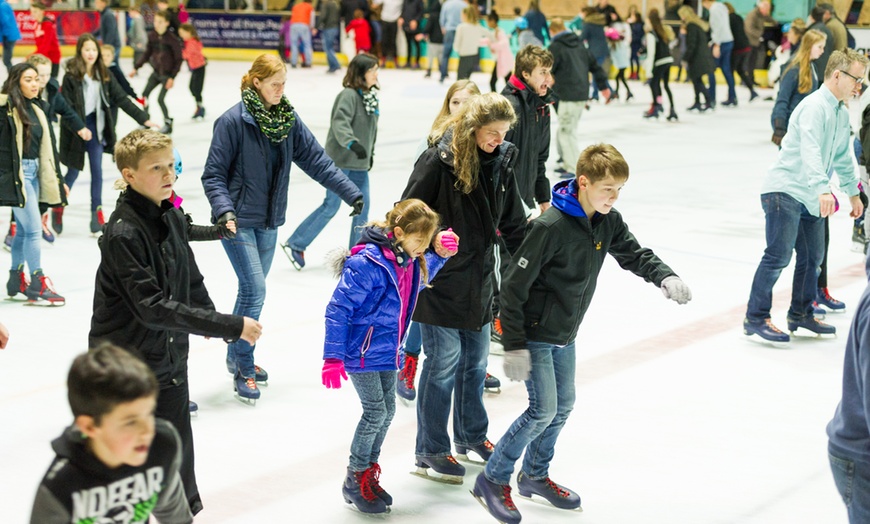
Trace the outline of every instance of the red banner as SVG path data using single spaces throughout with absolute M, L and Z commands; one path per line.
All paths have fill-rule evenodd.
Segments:
M 80 35 L 97 30 L 99 26 L 99 13 L 92 11 L 87 12 L 77 11 L 46 11 L 46 15 L 54 18 L 60 45 L 75 45 Z M 31 45 L 35 44 L 33 33 L 36 23 L 32 17 L 29 10 L 16 10 L 15 14 L 17 23 L 23 38 L 17 43 L 25 45 Z

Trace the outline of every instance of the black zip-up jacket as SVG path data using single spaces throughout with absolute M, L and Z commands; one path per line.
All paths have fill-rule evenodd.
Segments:
M 607 76 L 581 40 L 579 36 L 570 31 L 564 31 L 554 36 L 550 44 L 549 50 L 553 56 L 554 60 L 551 71 L 555 81 L 551 92 L 558 100 L 576 102 L 589 100 L 589 74 L 592 73 L 600 91 L 607 87 Z
M 425 27 L 424 32 L 428 37 L 428 42 L 436 44 L 443 44 L 444 35 L 441 30 L 440 20 L 441 4 L 440 0 L 433 0 L 430 3 L 425 19 L 426 24 Z
M 608 253 L 623 267 L 659 287 L 665 278 L 676 274 L 649 249 L 642 247 L 628 229 L 620 214 L 614 208 L 607 214 L 596 213 L 590 220 L 583 212 L 577 199 L 575 182 L 571 180 L 557 184 L 553 191 L 553 205 L 531 223 L 521 246 L 514 254 L 504 276 L 500 292 L 500 318 L 503 331 L 502 343 L 506 351 L 528 348 L 528 341 L 565 345 L 573 341 L 594 294 L 598 275 Z
M 145 51 L 139 59 L 134 65 L 134 69 L 139 69 L 146 63 L 150 63 L 155 74 L 159 77 L 175 78 L 183 64 L 182 53 L 183 46 L 181 40 L 174 32 L 168 30 L 161 35 L 154 31 L 148 32 L 148 42 Z
M 162 389 L 181 384 L 187 378 L 188 334 L 217 337 L 232 341 L 242 334 L 244 317 L 216 312 L 188 244 L 188 219 L 166 199 L 159 207 L 129 187 L 120 197 L 100 239 L 101 262 L 97 272 L 89 343 L 91 348 L 103 341 L 109 341 L 136 354 L 153 370 Z
M 99 93 L 103 123 L 103 137 L 93 136 L 92 140 L 102 140 L 104 145 L 104 153 L 112 154 L 117 138 L 112 108 L 120 108 L 142 126 L 148 119 L 148 114 L 137 106 L 127 95 L 112 74 L 108 73 L 108 81 L 104 82 L 98 75 L 96 80 L 100 85 Z M 59 158 L 60 162 L 71 168 L 83 170 L 87 144 L 76 132 L 81 128 L 75 129 L 65 123 L 63 116 L 61 121 Z M 62 95 L 78 116 L 81 123 L 85 121 L 84 81 L 68 70 L 63 79 Z
M 431 288 L 424 289 L 419 295 L 413 320 L 448 328 L 478 331 L 492 320 L 491 306 L 493 297 L 494 249 L 498 228 L 510 251 L 517 249 L 522 240 L 526 224 L 525 212 L 517 190 L 513 169 L 517 148 L 506 141 L 500 145 L 493 164 L 481 168 L 480 177 L 491 177 L 482 181 L 467 195 L 455 187 L 457 180 L 454 171 L 454 158 L 450 149 L 451 131 L 435 145 L 426 150 L 417 161 L 402 198 L 419 198 L 439 213 L 444 228 L 451 228 L 461 238 L 458 253 L 449 259 L 433 280 Z
M 86 127 L 85 123 L 76 113 L 67 101 L 65 97 L 60 94 L 60 85 L 56 79 L 50 78 L 45 88 L 45 92 L 47 100 L 48 117 L 54 122 L 57 114 L 61 117 L 61 124 L 76 132 Z
M 505 140 L 516 145 L 519 151 L 514 172 L 517 178 L 517 183 L 521 197 L 529 208 L 534 208 L 536 203 L 550 202 L 550 183 L 547 178 L 545 164 L 548 158 L 550 145 L 550 109 L 552 101 L 549 96 L 541 98 L 519 77 L 513 75 L 501 93 L 511 102 L 517 117 L 517 122 L 507 134 Z

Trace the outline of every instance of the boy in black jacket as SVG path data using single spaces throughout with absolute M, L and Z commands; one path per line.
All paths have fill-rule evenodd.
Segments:
M 51 443 L 56 456 L 39 486 L 32 509 L 31 524 L 83 522 L 147 522 L 152 513 L 163 523 L 183 524 L 193 522 L 179 474 L 181 444 L 178 434 L 169 423 L 154 416 L 158 385 L 154 375 L 145 364 L 126 351 L 110 344 L 105 344 L 75 358 L 68 376 L 68 399 L 76 421 Z
M 149 32 L 146 50 L 134 65 L 134 69 L 129 73 L 130 78 L 135 77 L 139 69 L 147 62 L 152 66 L 153 71 L 146 84 L 142 96 L 147 101 L 151 93 L 157 86 L 161 86 L 158 102 L 164 117 L 164 125 L 159 132 L 166 134 L 171 134 L 173 120 L 169 115 L 165 102 L 166 92 L 174 86 L 174 79 L 180 70 L 183 61 L 182 56 L 182 43 L 180 39 L 175 33 L 168 30 L 170 26 L 170 15 L 165 11 L 158 11 L 154 17 L 154 30 Z
M 195 515 L 202 507 L 195 480 L 193 443 L 190 421 L 187 376 L 188 334 L 222 338 L 228 341 L 242 339 L 252 344 L 260 337 L 262 325 L 250 318 L 216 312 L 188 244 L 189 223 L 183 212 L 170 202 L 176 175 L 171 138 L 150 130 L 136 130 L 117 143 L 114 150 L 115 160 L 128 187 L 121 195 L 100 239 L 101 261 L 96 277 L 93 314 L 89 339 L 91 347 L 105 340 L 130 349 L 155 371 L 160 387 L 156 415 L 171 422 L 179 432 L 183 446 L 181 473 L 191 510 Z
M 539 495 L 558 508 L 575 509 L 580 507 L 580 495 L 551 481 L 547 473 L 557 439 L 575 402 L 575 336 L 594 293 L 598 274 L 608 253 L 616 259 L 619 265 L 661 288 L 665 297 L 685 305 L 691 298 L 691 292 L 684 282 L 649 249 L 641 247 L 617 212 L 612 207 L 629 175 L 628 164 L 612 145 L 598 143 L 583 150 L 576 167 L 577 179 L 558 183 L 553 190 L 553 205 L 530 224 L 521 247 L 515 252 L 502 284 L 501 313 L 505 354 L 504 367 L 508 378 L 526 381 L 530 402 L 528 410 L 515 421 L 495 447 L 484 471 L 478 476 L 473 493 L 498 521 L 517 524 L 521 517 L 511 499 L 509 481 L 516 462 L 525 450 L 525 458 L 517 479 L 519 494 L 525 497 Z

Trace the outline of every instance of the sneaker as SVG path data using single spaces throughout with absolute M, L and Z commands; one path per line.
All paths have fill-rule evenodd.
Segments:
M 799 328 L 803 328 L 819 335 L 826 334 L 835 334 L 836 330 L 835 326 L 824 323 L 813 317 L 814 318 L 795 319 L 787 318 L 787 327 L 790 332 L 794 332 Z
M 503 331 L 502 330 L 500 319 L 499 317 L 495 317 L 491 324 L 491 342 L 501 343 Z
M 580 496 L 566 488 L 553 482 L 549 477 L 542 479 L 531 479 L 521 470 L 517 477 L 517 488 L 520 496 L 531 499 L 533 495 L 537 495 L 543 498 L 557 508 L 571 510 L 580 508 L 581 504 Z
M 7 282 L 7 295 L 10 297 L 15 297 L 19 294 L 26 295 L 26 291 L 30 284 L 23 270 L 23 263 L 16 269 L 11 269 L 9 272 L 9 278 Z
M 102 231 L 102 228 L 105 223 L 104 215 L 101 206 L 98 206 L 96 210 L 92 212 L 90 224 L 90 231 L 92 234 L 96 234 Z
M 51 209 L 51 213 L 52 227 L 56 234 L 61 234 L 63 229 L 63 220 L 64 207 L 56 207 Z
M 511 495 L 511 489 L 510 485 L 504 485 L 496 484 L 488 480 L 482 471 L 477 477 L 472 494 L 487 510 L 496 520 L 504 524 L 519 524 L 522 518 L 513 501 Z
M 305 266 L 304 251 L 297 250 L 292 248 L 287 244 L 282 244 L 281 246 L 286 255 L 295 269 L 299 272 Z
M 53 243 L 55 241 L 55 237 L 53 233 L 48 226 L 48 213 L 42 215 L 42 236 L 45 241 L 49 243 Z
M 818 288 L 817 302 L 818 304 L 827 308 L 833 311 L 840 311 L 845 310 L 846 306 L 843 302 L 833 298 L 829 293 L 827 288 Z
M 402 398 L 408 401 L 413 401 L 416 396 L 416 392 L 414 384 L 419 356 L 406 353 L 405 358 L 404 366 L 399 372 L 397 378 L 397 394 Z
M 750 319 L 745 319 L 743 324 L 744 334 L 748 336 L 756 335 L 765 340 L 771 342 L 786 343 L 790 341 L 790 336 L 783 332 L 773 325 L 771 319 L 767 318 L 763 322 L 757 323 L 750 322 Z
M 29 303 L 35 303 L 43 301 L 47 302 L 51 305 L 65 305 L 65 298 L 57 293 L 54 289 L 51 280 L 43 274 L 41 270 L 38 270 L 31 275 L 31 281 L 25 292 Z
M 386 506 L 391 506 L 393 501 L 392 496 L 379 485 L 379 478 L 381 471 L 379 464 L 375 463 L 371 463 L 368 471 L 370 472 L 368 478 L 371 489 L 374 494 L 383 501 Z

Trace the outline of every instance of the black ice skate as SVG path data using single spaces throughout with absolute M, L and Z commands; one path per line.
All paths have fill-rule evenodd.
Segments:
M 494 451 L 494 446 L 488 439 L 478 445 L 468 447 L 456 445 L 457 458 L 465 462 L 481 465 L 486 464 Z M 467 455 L 469 451 L 473 451 L 479 456 L 481 460 L 475 460 Z
M 517 488 L 520 497 L 532 500 L 532 495 L 536 495 L 543 498 L 550 504 L 557 508 L 569 510 L 578 510 L 582 511 L 580 496 L 568 489 L 555 483 L 549 477 L 538 480 L 531 479 L 521 470 L 517 477 Z
M 31 274 L 31 281 L 25 292 L 27 297 L 28 305 L 37 305 L 60 306 L 65 305 L 65 298 L 57 293 L 54 289 L 50 279 L 43 274 L 41 270 L 38 270 Z
M 388 512 L 385 502 L 374 493 L 371 484 L 371 468 L 359 472 L 355 472 L 348 467 L 346 478 L 342 488 L 342 492 L 345 502 L 349 504 L 353 504 L 360 512 L 373 514 Z
M 371 463 L 368 471 L 370 472 L 370 483 L 373 493 L 384 502 L 386 506 L 391 506 L 393 501 L 392 496 L 380 486 L 379 481 L 381 470 L 379 464 L 375 463 Z
M 255 381 L 260 385 L 268 385 L 268 380 L 269 376 L 267 371 L 256 364 L 254 367 L 255 371 Z M 228 373 L 235 375 L 236 371 L 236 366 L 234 361 L 227 360 L 226 365 Z
M 491 374 L 487 373 L 485 377 L 484 386 L 485 392 L 494 394 L 498 394 L 501 392 L 500 389 L 501 384 L 499 379 Z
M 9 272 L 9 278 L 7 282 L 7 295 L 9 296 L 9 300 L 22 300 L 26 299 L 26 289 L 30 286 L 25 273 L 23 270 L 23 263 L 16 269 L 11 269 Z
M 198 405 L 196 402 L 192 401 L 189 400 L 189 412 L 191 417 L 199 415 L 198 414 Z
M 416 398 L 416 390 L 414 384 L 419 356 L 406 353 L 405 358 L 404 366 L 399 372 L 397 378 L 397 393 L 401 400 L 409 402 Z
M 260 391 L 254 378 L 245 378 L 240 373 L 236 373 L 234 377 L 234 390 L 236 393 L 236 398 L 242 402 L 252 406 L 256 406 L 256 401 L 260 396 Z
M 465 472 L 465 468 L 457 462 L 453 456 L 447 455 L 448 456 L 430 457 L 417 456 L 416 461 L 417 470 L 411 474 L 427 479 L 449 484 L 462 484 Z M 429 474 L 429 468 L 439 475 L 437 477 Z
M 817 336 L 826 335 L 836 335 L 836 330 L 835 326 L 821 322 L 815 317 L 800 319 L 787 318 L 787 326 L 789 331 L 794 335 L 799 328 L 812 332 Z
M 480 473 L 476 480 L 474 488 L 471 493 L 486 510 L 499 522 L 503 524 L 520 524 L 522 517 L 512 500 L 511 493 L 511 487 L 508 485 L 501 485 L 490 482 L 485 476 L 484 473 Z
M 857 219 L 853 227 L 852 242 L 852 251 L 867 254 L 868 240 L 864 230 L 864 222 L 862 218 L 860 225 Z

